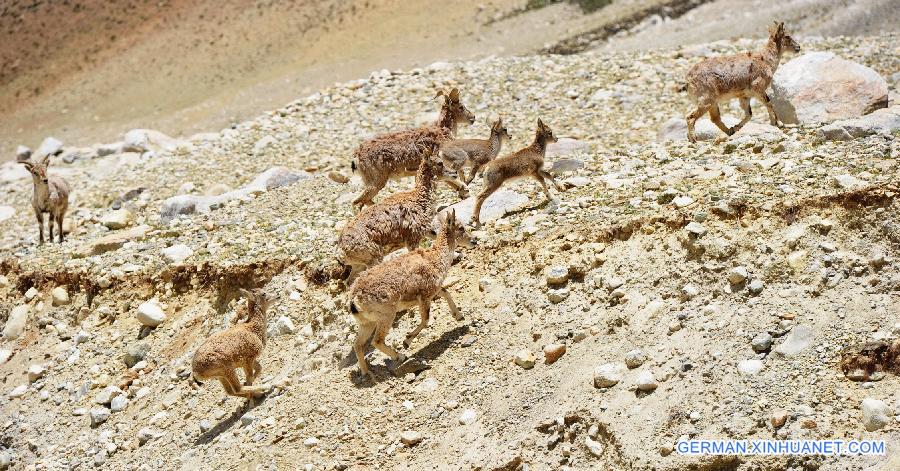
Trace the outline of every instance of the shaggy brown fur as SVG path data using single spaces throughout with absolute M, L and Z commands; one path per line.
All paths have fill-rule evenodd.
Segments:
M 784 50 L 799 52 L 800 46 L 785 32 L 784 23 L 776 23 L 770 30 L 770 36 L 767 44 L 758 51 L 706 59 L 692 67 L 687 74 L 687 89 L 697 104 L 697 108 L 687 116 L 688 138 L 691 142 L 696 142 L 694 128 L 696 120 L 708 112 L 713 123 L 729 136 L 734 134 L 750 120 L 752 113 L 750 106 L 750 98 L 756 98 L 766 106 L 771 124 L 777 126 L 779 123 L 766 91 L 770 85 Z M 741 121 L 732 128 L 726 127 L 721 119 L 719 104 L 737 97 L 745 114 Z
M 273 300 L 261 292 L 252 293 L 243 289 L 239 291 L 246 299 L 246 305 L 238 308 L 236 320 L 246 316 L 246 322 L 236 322 L 234 326 L 211 335 L 195 352 L 192 362 L 192 372 L 194 381 L 198 383 L 202 380 L 213 378 L 219 379 L 227 394 L 252 399 L 259 396 L 269 390 L 267 385 L 252 386 L 253 381 L 258 377 L 262 370 L 261 365 L 258 359 L 262 353 L 266 342 L 266 312 Z M 245 375 L 245 381 L 242 386 L 235 372 L 235 368 L 243 368 Z
M 550 128 L 538 118 L 535 138 L 531 145 L 512 154 L 493 160 L 484 166 L 483 176 L 485 185 L 483 190 L 477 197 L 472 217 L 472 222 L 475 227 L 480 226 L 480 213 L 482 205 L 487 198 L 501 187 L 504 182 L 511 179 L 531 177 L 537 180 L 542 186 L 548 200 L 552 200 L 546 181 L 549 180 L 561 192 L 566 191 L 554 178 L 551 174 L 543 169 L 547 143 L 558 142 Z
M 418 247 L 421 240 L 431 229 L 435 211 L 434 190 L 436 175 L 443 175 L 444 168 L 442 162 L 431 157 L 429 152 L 428 156 L 422 159 L 416 178 L 414 190 L 394 194 L 360 212 L 342 231 L 338 240 L 338 257 L 341 262 L 353 268 L 346 282 L 350 284 L 361 271 L 380 262 L 384 256 L 402 247 L 406 247 L 411 251 Z
M 55 221 L 59 233 L 58 242 L 62 243 L 64 239 L 63 228 L 63 220 L 68 207 L 68 201 L 70 189 L 68 184 L 63 178 L 56 176 L 48 178 L 47 169 L 50 163 L 50 155 L 46 155 L 39 164 L 29 160 L 21 162 L 32 175 L 33 179 L 33 190 L 32 205 L 39 224 L 39 243 L 44 244 L 44 213 L 49 213 L 49 240 L 53 242 L 54 225 Z
M 364 347 L 371 336 L 373 346 L 389 356 L 395 369 L 407 359 L 384 342 L 393 324 L 397 312 L 418 305 L 421 319 L 418 326 L 405 337 L 404 345 L 408 348 L 412 341 L 428 323 L 431 303 L 436 296 L 441 296 L 448 304 L 450 310 L 455 319 L 461 320 L 462 316 L 447 291 L 442 287 L 443 281 L 451 265 L 457 243 L 471 247 L 471 240 L 462 226 L 457 223 L 455 213 L 452 209 L 444 219 L 441 230 L 431 248 L 419 249 L 372 267 L 359 276 L 350 288 L 350 311 L 359 326 L 354 348 L 361 374 L 374 379 L 366 361 Z
M 839 367 L 845 375 L 856 370 L 861 370 L 864 374 L 864 376 L 867 380 L 874 372 L 892 372 L 896 374 L 900 374 L 900 340 L 896 340 L 892 343 L 886 342 L 877 342 L 873 344 L 867 345 L 857 353 L 844 353 L 840 362 Z
M 374 196 L 386 185 L 389 179 L 414 175 L 427 149 L 437 148 L 455 134 L 458 123 L 464 122 L 470 124 L 474 122 L 474 115 L 459 101 L 459 90 L 454 88 L 450 93 L 438 92 L 437 97 L 444 97 L 444 102 L 437 122 L 428 126 L 380 135 L 360 145 L 355 152 L 352 167 L 354 171 L 358 171 L 361 176 L 365 187 L 362 194 L 352 203 L 360 208 L 373 203 Z M 463 184 L 451 176 L 441 175 L 441 179 L 459 192 L 461 197 L 466 193 Z
M 465 181 L 466 185 L 470 184 L 479 170 L 487 163 L 496 158 L 500 151 L 504 140 L 511 139 L 506 127 L 502 124 L 502 120 L 498 118 L 492 125 L 489 139 L 457 139 L 445 143 L 441 149 L 441 157 L 448 166 L 457 173 L 459 180 Z M 467 165 L 471 169 L 467 178 L 464 174 L 464 169 Z

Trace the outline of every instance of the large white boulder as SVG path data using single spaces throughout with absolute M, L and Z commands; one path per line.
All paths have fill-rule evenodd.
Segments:
M 771 99 L 779 119 L 786 123 L 818 123 L 857 117 L 870 113 L 874 110 L 887 107 L 888 103 L 888 84 L 875 70 L 861 64 L 840 58 L 829 52 L 812 52 L 798 57 L 779 67 L 775 74 L 772 85 Z

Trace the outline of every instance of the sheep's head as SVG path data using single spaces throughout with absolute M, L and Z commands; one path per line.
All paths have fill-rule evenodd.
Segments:
M 783 22 L 777 22 L 769 28 L 770 37 L 778 46 L 780 51 L 790 50 L 795 53 L 800 53 L 800 45 L 787 33 Z
M 449 116 L 454 126 L 460 123 L 470 125 L 475 122 L 475 115 L 466 108 L 461 102 L 459 96 L 459 89 L 453 88 L 449 93 L 439 90 L 435 97 L 444 97 L 443 113 Z
M 542 122 L 540 118 L 537 121 L 536 137 L 538 141 L 542 141 L 546 143 L 554 143 L 558 141 L 558 138 L 555 137 L 551 128 Z
M 475 245 L 475 241 L 464 225 L 459 222 L 456 217 L 455 209 L 451 209 L 441 214 L 440 218 L 442 225 L 441 229 L 447 241 L 449 246 L 452 250 L 459 246 L 472 249 Z
M 499 136 L 501 140 L 506 140 L 508 141 L 512 139 L 506 127 L 502 122 L 502 118 L 498 118 L 492 125 L 492 134 Z
M 32 175 L 35 180 L 45 184 L 48 182 L 47 170 L 49 166 L 50 155 L 46 155 L 39 163 L 36 163 L 32 160 L 27 160 L 21 162 Z
M 251 291 L 244 289 L 240 289 L 239 294 L 246 299 L 248 311 L 252 312 L 258 309 L 265 313 L 272 304 L 274 303 L 274 298 L 268 295 L 261 290 L 255 290 Z

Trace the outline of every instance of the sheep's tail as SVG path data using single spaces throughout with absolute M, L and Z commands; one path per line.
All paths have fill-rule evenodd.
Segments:
M 352 160 L 351 161 L 351 171 L 355 173 L 357 170 L 357 164 L 355 159 L 354 159 Z

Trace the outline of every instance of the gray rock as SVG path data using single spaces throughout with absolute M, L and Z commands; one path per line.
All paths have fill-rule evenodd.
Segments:
M 686 231 L 690 234 L 696 237 L 701 237 L 708 232 L 706 228 L 701 224 L 697 222 L 693 221 L 684 226 Z
M 34 364 L 30 366 L 27 370 L 27 375 L 29 382 L 34 382 L 43 377 L 45 373 L 45 368 L 41 365 Z
M 29 315 L 30 307 L 27 305 L 20 305 L 15 307 L 11 310 L 3 329 L 2 336 L 4 340 L 16 340 L 24 331 Z
M 889 108 L 879 109 L 865 116 L 837 121 L 822 127 L 817 132 L 818 137 L 823 140 L 838 141 L 845 141 L 877 134 L 889 135 L 900 130 L 900 106 L 893 106 Z
M 556 289 L 548 289 L 547 296 L 548 294 L 548 300 L 555 304 L 563 301 L 569 297 L 570 293 L 570 289 L 566 287 Z
M 162 249 L 161 252 L 164 258 L 171 263 L 180 263 L 190 257 L 194 254 L 193 250 L 185 244 L 178 244 Z
M 584 163 L 580 160 L 574 159 L 561 159 L 554 162 L 553 163 L 550 170 L 552 173 L 557 174 L 572 172 L 576 171 L 584 167 Z
M 276 322 L 274 327 L 275 331 L 278 335 L 285 335 L 294 334 L 297 330 L 293 322 L 289 317 L 285 316 L 280 316 Z
M 16 161 L 21 162 L 26 161 L 30 159 L 32 155 L 32 151 L 28 146 L 19 145 L 16 150 Z
M 123 393 L 118 387 L 114 386 L 107 386 L 96 395 L 94 401 L 98 404 L 103 405 L 107 405 L 111 403 L 112 399 L 123 394 Z
M 475 421 L 477 417 L 477 412 L 472 409 L 465 409 L 459 417 L 458 421 L 462 425 L 467 425 Z
M 212 429 L 213 427 L 212 423 L 209 420 L 205 419 L 199 422 L 199 426 L 201 433 L 205 433 Z
M 854 190 L 862 188 L 869 183 L 849 174 L 842 174 L 833 177 L 834 179 L 835 186 L 847 190 Z
M 119 249 L 127 242 L 143 239 L 147 235 L 151 228 L 146 225 L 142 225 L 125 230 L 108 234 L 84 245 L 77 250 L 77 255 L 81 257 L 86 257 L 98 255 Z
M 19 398 L 25 395 L 28 390 L 28 386 L 26 385 L 20 385 L 11 390 L 7 395 L 11 398 Z
M 627 367 L 624 363 L 607 363 L 597 367 L 593 373 L 593 378 L 594 386 L 598 388 L 608 388 L 616 385 L 622 380 Z
M 872 398 L 865 398 L 861 404 L 862 420 L 864 428 L 868 431 L 876 431 L 888 425 L 892 422 L 892 412 L 887 404 L 880 400 Z
M 813 339 L 813 331 L 811 327 L 804 325 L 798 325 L 792 329 L 786 340 L 776 347 L 774 351 L 779 354 L 790 357 L 799 354 L 811 344 Z
M 123 359 L 127 367 L 131 368 L 141 361 L 145 358 L 150 349 L 150 345 L 145 343 L 140 343 L 129 346 L 124 355 Z
M 764 290 L 765 285 L 763 281 L 758 279 L 753 279 L 748 286 L 748 288 L 751 294 L 756 295 L 760 294 Z
M 90 410 L 91 426 L 96 427 L 108 420 L 111 414 L 110 410 L 104 407 L 100 407 L 98 408 L 94 408 Z
M 6 470 L 12 465 L 13 461 L 12 456 L 9 452 L 5 451 L 0 451 L 0 470 Z
M 401 442 L 406 445 L 411 447 L 419 443 L 423 440 L 423 436 L 420 432 L 409 430 L 401 432 L 400 437 Z
M 672 202 L 678 208 L 683 208 L 688 206 L 694 203 L 694 199 L 688 196 L 682 195 L 683 196 L 678 196 L 674 198 Z
M 728 279 L 729 283 L 733 285 L 737 285 L 744 282 L 749 276 L 749 274 L 746 268 L 747 267 L 739 266 L 730 270 L 728 274 Z
M 483 222 L 499 219 L 508 213 L 520 209 L 531 202 L 527 196 L 514 191 L 501 189 L 492 194 L 484 203 L 481 209 L 480 221 Z M 475 197 L 472 196 L 444 209 L 437 215 L 433 221 L 433 227 L 439 228 L 439 218 L 443 213 L 452 209 L 455 210 L 457 221 L 463 224 L 470 224 L 475 202 Z
M 106 227 L 113 230 L 122 229 L 130 225 L 134 222 L 134 216 L 129 210 L 122 208 L 124 209 L 113 210 L 103 216 L 100 221 Z
M 751 346 L 754 351 L 758 353 L 768 352 L 771 348 L 773 341 L 772 336 L 765 332 L 761 332 L 754 337 L 751 341 Z
M 738 369 L 741 374 L 748 376 L 752 376 L 756 374 L 763 369 L 763 361 L 756 359 L 746 359 L 748 360 L 743 360 L 738 363 Z
M 213 196 L 179 195 L 169 198 L 163 202 L 160 215 L 160 221 L 166 224 L 179 215 L 204 214 L 233 200 L 247 197 L 254 194 L 259 194 L 280 187 L 289 185 L 301 180 L 310 178 L 309 174 L 296 172 L 284 167 L 272 167 L 256 177 L 248 184 L 237 189 Z
M 635 380 L 635 384 L 638 390 L 646 392 L 650 392 L 658 388 L 658 383 L 651 371 L 643 371 L 638 374 Z
M 856 117 L 867 114 L 877 109 L 888 107 L 888 91 L 887 82 L 874 70 L 861 64 L 842 59 L 829 52 L 812 52 L 797 57 L 778 68 L 773 78 L 771 100 L 778 116 L 784 123 L 816 123 Z
M 110 155 L 117 154 L 122 152 L 124 148 L 124 142 L 116 142 L 114 143 L 106 144 L 102 144 L 96 147 L 95 153 L 96 157 L 102 157 Z
M 144 427 L 139 430 L 137 434 L 137 438 L 140 445 L 144 444 L 151 440 L 153 440 L 162 436 L 162 433 L 156 431 L 150 428 Z
M 631 369 L 637 368 L 644 364 L 649 358 L 645 352 L 640 349 L 635 349 L 626 353 L 624 361 L 627 367 Z
M 547 145 L 546 156 L 552 158 L 578 153 L 585 153 L 589 151 L 590 147 L 590 143 L 572 138 L 564 137 L 560 137 L 556 143 L 551 143 Z M 582 167 L 583 165 L 567 170 L 557 170 L 555 162 L 551 170 L 555 172 L 560 171 L 572 171 Z
M 526 349 L 522 349 L 517 352 L 514 358 L 515 364 L 525 369 L 530 369 L 534 367 L 535 363 L 535 356 L 530 350 Z
M 55 288 L 51 290 L 52 304 L 54 306 L 61 306 L 66 305 L 70 302 L 68 293 L 65 287 L 60 286 Z
M 49 155 L 57 155 L 61 152 L 63 145 L 61 141 L 53 137 L 46 137 L 42 142 L 36 151 L 34 155 L 35 159 L 39 159 Z
M 127 407 L 128 403 L 128 399 L 123 395 L 116 395 L 110 402 L 110 410 L 113 412 L 118 412 L 122 411 Z
M 137 320 L 143 325 L 154 328 L 162 324 L 166 319 L 166 314 L 154 298 L 139 305 L 137 311 Z
M 168 136 L 158 131 L 146 129 L 134 129 L 127 132 L 124 136 L 122 150 L 128 152 L 135 152 L 142 153 L 152 151 L 156 152 L 165 151 L 172 151 L 179 145 L 179 141 Z
M 551 286 L 554 285 L 560 285 L 566 282 L 568 278 L 568 267 L 559 265 L 553 265 L 555 266 L 548 267 L 545 271 L 546 284 Z

